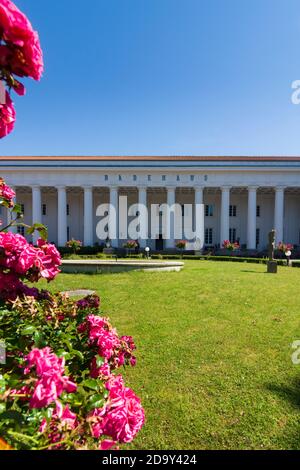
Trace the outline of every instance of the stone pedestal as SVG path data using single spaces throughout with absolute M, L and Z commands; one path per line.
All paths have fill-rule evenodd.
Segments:
M 104 255 L 105 254 L 109 254 L 108 255 L 114 254 L 115 251 L 113 247 L 108 247 L 110 248 L 105 247 L 103 250 Z
M 267 272 L 270 273 L 277 273 L 277 261 L 274 260 L 270 261 L 270 259 L 267 263 Z

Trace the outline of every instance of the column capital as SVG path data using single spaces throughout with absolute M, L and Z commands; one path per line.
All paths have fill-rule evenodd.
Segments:
M 37 190 L 41 189 L 41 186 L 38 184 L 35 184 L 31 185 L 31 187 L 32 190 Z
M 66 185 L 57 185 L 55 186 L 57 190 L 66 190 Z
M 227 191 L 231 191 L 229 190 L 233 187 L 229 185 L 224 185 L 222 187 L 221 185 L 221 190 L 222 192 L 225 191 L 223 192 Z
M 176 186 L 174 185 L 175 186 L 171 185 L 167 185 L 169 186 L 165 186 L 167 191 L 171 191 L 174 190 L 175 191 L 176 190 Z
M 287 187 L 283 185 L 279 185 L 274 188 L 276 192 L 284 191 L 286 188 Z
M 140 191 L 144 191 L 142 190 L 147 191 L 148 187 L 147 185 L 138 185 L 140 186 L 136 186 L 139 192 Z
M 197 191 L 203 191 L 205 188 L 206 187 L 201 185 L 200 185 L 193 186 L 194 190 Z
M 256 185 L 250 185 L 248 186 L 247 187 L 248 191 L 258 191 L 256 190 L 260 187 Z
M 117 185 L 112 185 L 107 187 L 110 189 L 108 190 L 113 191 L 118 191 L 119 190 L 119 186 Z
M 81 188 L 88 191 L 89 190 L 93 190 L 93 185 L 82 185 Z

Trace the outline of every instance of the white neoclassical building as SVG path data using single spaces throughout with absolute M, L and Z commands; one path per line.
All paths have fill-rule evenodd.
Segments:
M 242 247 L 250 249 L 263 249 L 267 246 L 268 233 L 273 227 L 277 231 L 277 241 L 286 241 L 300 246 L 300 157 L 198 157 L 194 156 L 146 157 L 62 157 L 0 157 L 0 175 L 15 189 L 18 203 L 22 204 L 25 223 L 41 222 L 49 227 L 49 240 L 63 247 L 69 238 L 81 239 L 87 247 L 104 241 L 97 238 L 96 227 L 101 217 L 96 214 L 99 204 L 110 203 L 118 215 L 120 196 L 127 195 L 129 204 L 140 203 L 148 206 L 179 203 L 184 208 L 184 204 L 203 205 L 194 222 L 196 237 L 201 246 L 220 246 L 224 240 L 239 241 Z M 150 238 L 149 232 L 140 242 L 141 247 L 148 245 L 153 249 L 172 249 L 175 243 L 173 226 L 168 239 L 164 240 L 158 228 L 155 240 Z M 112 242 L 113 247 L 122 246 L 128 235 L 125 228 Z M 145 219 L 141 218 L 141 225 L 148 223 Z M 21 234 L 24 228 L 18 227 Z

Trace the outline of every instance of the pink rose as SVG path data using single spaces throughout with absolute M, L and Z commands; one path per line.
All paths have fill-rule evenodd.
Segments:
M 0 138 L 2 138 L 6 136 L 13 130 L 16 117 L 15 109 L 14 108 L 13 103 L 7 91 L 6 93 L 6 103 L 2 104 L 0 102 Z
M 38 378 L 35 384 L 34 391 L 30 401 L 30 408 L 42 408 L 57 400 L 58 397 L 65 391 L 68 393 L 72 393 L 76 391 L 77 387 L 67 376 L 64 376 L 64 358 L 59 358 L 53 353 L 49 347 L 46 347 L 42 349 L 34 348 L 27 356 L 28 367 L 26 371 L 35 367 L 36 374 Z
M 127 443 L 132 441 L 144 424 L 145 419 L 144 412 L 139 399 L 130 388 L 125 387 L 121 375 L 110 379 L 106 385 L 110 392 L 108 401 L 105 407 L 96 409 L 91 412 L 88 419 L 91 423 L 92 433 L 95 438 L 105 435 L 110 437 L 115 441 L 122 443 Z
M 1 0 L 0 7 L 0 32 L 9 50 L 2 51 L 0 55 L 1 64 L 17 75 L 22 76 L 29 76 L 39 81 L 43 71 L 43 62 L 42 53 L 39 40 L 38 33 L 34 31 L 28 19 L 10 0 Z

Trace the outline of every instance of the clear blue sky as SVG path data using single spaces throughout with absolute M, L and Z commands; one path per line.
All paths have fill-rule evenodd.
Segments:
M 45 72 L 40 84 L 26 79 L 28 91 L 26 97 L 15 97 L 18 118 L 15 130 L 10 136 L 0 141 L 0 155 L 167 155 L 172 154 L 185 155 L 300 155 L 300 107 L 291 103 L 291 82 L 300 78 L 300 0 L 91 0 L 84 2 L 77 0 L 15 0 L 17 5 L 27 14 L 40 35 L 44 52 Z

